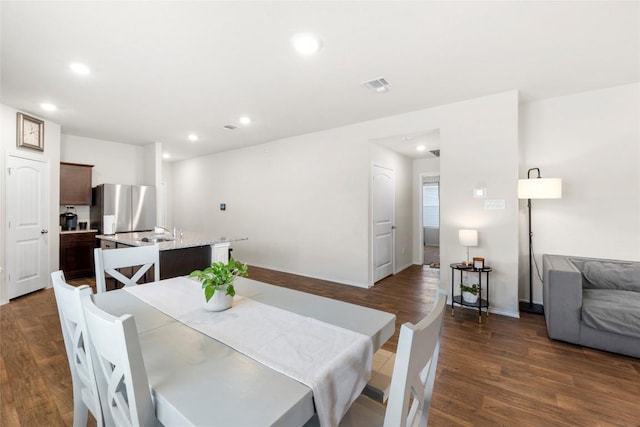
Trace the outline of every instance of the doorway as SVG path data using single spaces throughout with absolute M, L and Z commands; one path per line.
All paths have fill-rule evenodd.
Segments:
M 440 220 L 440 189 L 439 176 L 425 176 L 422 180 L 422 211 L 423 245 L 424 251 L 423 264 L 432 268 L 440 268 L 440 246 L 439 242 Z
M 7 155 L 6 201 L 7 225 L 7 236 L 6 247 L 8 290 L 7 295 L 10 299 L 44 288 L 49 282 L 48 274 L 49 266 L 48 248 L 49 244 L 48 232 L 49 205 L 48 162 L 25 158 L 14 155 Z
M 372 277 L 374 283 L 392 274 L 395 268 L 395 259 L 394 254 L 395 243 L 394 228 L 395 182 L 395 171 L 391 169 L 380 166 L 372 164 L 371 186 L 372 198 L 372 270 L 373 268 Z

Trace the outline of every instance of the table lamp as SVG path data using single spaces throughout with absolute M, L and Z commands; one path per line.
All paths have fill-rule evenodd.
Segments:
M 528 199 L 527 208 L 528 208 L 529 254 L 529 303 L 520 303 L 520 310 L 525 312 L 537 314 L 543 314 L 544 310 L 542 304 L 533 304 L 532 285 L 532 262 L 533 256 L 531 210 L 531 199 L 558 199 L 562 197 L 562 184 L 560 178 L 541 178 L 539 168 L 530 168 L 527 173 L 527 179 L 522 179 L 518 180 L 518 199 Z M 537 171 L 537 176 L 532 179 L 531 174 L 532 171 Z
M 472 246 L 478 246 L 478 234 L 477 230 L 467 229 L 462 229 L 458 231 L 459 239 L 459 243 L 463 246 L 467 247 L 467 259 L 466 264 L 470 266 L 470 259 L 469 248 Z

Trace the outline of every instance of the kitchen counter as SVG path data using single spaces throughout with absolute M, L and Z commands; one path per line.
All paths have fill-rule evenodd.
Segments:
M 97 233 L 98 230 L 96 229 L 77 229 L 75 230 L 62 230 L 61 229 L 60 234 L 66 234 L 85 233 Z
M 158 242 L 159 250 L 163 251 L 188 248 L 224 244 L 227 246 L 233 242 L 248 240 L 248 237 L 216 237 L 209 234 L 184 231 L 180 237 L 180 234 L 173 240 Z M 156 237 L 172 238 L 170 233 L 159 234 L 149 231 L 142 232 L 118 233 L 114 235 L 97 235 L 96 238 L 124 245 L 133 246 L 145 246 L 152 245 L 155 243 L 140 241 L 145 237 L 149 238 Z

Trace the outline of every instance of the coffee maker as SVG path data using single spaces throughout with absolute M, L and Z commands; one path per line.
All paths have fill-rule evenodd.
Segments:
M 60 215 L 60 225 L 62 230 L 65 231 L 72 230 L 76 230 L 77 226 L 77 214 L 73 211 L 75 211 L 75 207 L 71 206 L 66 206 L 67 211 Z

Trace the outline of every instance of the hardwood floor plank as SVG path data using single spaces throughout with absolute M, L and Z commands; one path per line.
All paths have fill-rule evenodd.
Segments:
M 430 426 L 604 426 L 640 426 L 640 359 L 623 356 L 551 340 L 547 337 L 544 316 L 525 314 L 518 320 L 492 314 L 478 325 L 476 311 L 456 307 L 455 316 L 450 316 L 450 306 L 445 317 L 439 364 L 431 407 Z M 14 300 L 0 308 L 0 426 L 14 427 L 71 425 L 73 413 L 71 383 L 53 292 L 47 289 Z M 400 325 L 405 322 L 417 323 L 430 311 L 438 285 L 438 271 L 415 266 L 379 282 L 370 290 L 249 266 L 250 278 L 393 313 L 397 315 L 396 332 L 383 348 L 395 353 Z M 87 284 L 95 288 L 93 277 L 69 281 L 74 285 Z M 90 416 L 90 426 L 96 421 Z

